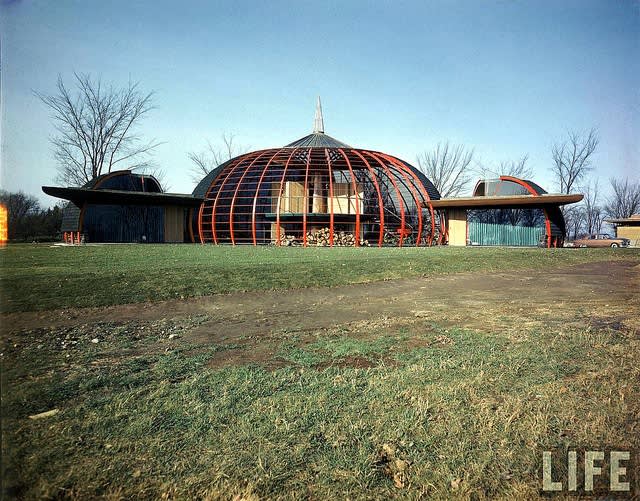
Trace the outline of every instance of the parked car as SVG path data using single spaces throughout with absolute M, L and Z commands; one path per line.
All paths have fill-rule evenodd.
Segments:
M 615 238 L 607 234 L 594 234 L 580 238 L 568 243 L 567 246 L 576 247 L 593 247 L 591 248 L 608 247 L 616 248 L 619 247 L 628 247 L 630 243 L 630 240 L 625 238 Z

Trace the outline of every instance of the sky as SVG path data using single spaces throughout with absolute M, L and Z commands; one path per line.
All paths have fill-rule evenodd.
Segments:
M 383 151 L 415 164 L 417 155 L 447 140 L 474 149 L 476 159 L 489 167 L 528 154 L 534 180 L 551 192 L 555 189 L 551 171 L 551 147 L 570 131 L 598 130 L 600 143 L 593 160 L 595 177 L 605 186 L 609 177 L 640 179 L 640 1 L 605 0 L 547 1 L 490 0 L 448 1 L 272 1 L 56 0 L 0 0 L 1 119 L 0 124 L 0 187 L 12 191 L 22 190 L 38 197 L 46 207 L 58 201 L 41 193 L 41 186 L 54 184 L 56 165 L 49 139 L 55 133 L 48 109 L 33 93 L 54 94 L 58 74 L 70 85 L 74 72 L 87 73 L 113 86 L 124 86 L 131 78 L 145 91 L 155 91 L 155 107 L 138 128 L 143 137 L 163 142 L 155 151 L 154 162 L 164 172 L 169 191 L 188 193 L 193 189 L 188 152 L 204 150 L 208 141 L 220 145 L 222 134 L 234 134 L 236 142 L 250 150 L 282 146 L 311 132 L 317 95 L 322 97 L 326 133 L 353 146 Z

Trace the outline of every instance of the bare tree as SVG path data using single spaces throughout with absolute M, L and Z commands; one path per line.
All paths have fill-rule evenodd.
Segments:
M 248 147 L 240 145 L 234 144 L 235 135 L 230 133 L 223 133 L 221 139 L 223 144 L 214 146 L 209 140 L 207 143 L 207 148 L 200 152 L 192 152 L 188 153 L 188 157 L 192 162 L 191 176 L 194 182 L 199 182 L 205 176 L 215 168 L 228 160 L 248 151 Z
M 576 238 L 582 233 L 585 220 L 585 212 L 583 207 L 579 206 L 571 206 L 565 208 L 564 215 L 567 233 L 567 237 Z
M 139 84 L 130 81 L 126 87 L 118 89 L 111 86 L 103 86 L 99 78 L 95 80 L 89 75 L 74 73 L 75 81 L 75 92 L 70 91 L 65 85 L 61 76 L 58 77 L 56 93 L 52 95 L 36 94 L 51 110 L 57 133 L 51 140 L 58 165 L 57 181 L 71 185 L 82 185 L 100 175 L 119 168 L 131 168 L 147 166 L 148 155 L 159 143 L 154 141 L 144 142 L 135 130 L 143 117 L 153 109 L 153 92 L 144 93 L 139 90 Z
M 8 213 L 8 230 L 9 238 L 13 240 L 17 236 L 25 233 L 29 225 L 29 218 L 41 211 L 40 202 L 32 195 L 26 194 L 22 191 L 16 192 L 9 192 L 4 190 L 0 190 L 0 203 L 6 206 Z
M 527 179 L 531 177 L 533 173 L 532 169 L 527 164 L 530 155 L 526 154 L 517 160 L 501 161 L 497 168 L 489 167 L 479 162 L 477 165 L 476 170 L 482 178 L 506 176 L 510 176 L 522 179 Z
M 569 131 L 566 138 L 562 142 L 552 145 L 552 156 L 554 164 L 551 169 L 558 185 L 560 193 L 566 194 L 570 193 L 573 188 L 578 185 L 587 173 L 592 169 L 591 158 L 597 147 L 599 141 L 597 133 L 595 129 L 591 129 L 587 134 Z
M 604 212 L 600 202 L 599 184 L 597 178 L 593 184 L 590 183 L 581 189 L 584 193 L 582 212 L 586 231 L 590 234 L 599 233 L 601 230 L 604 217 Z
M 463 145 L 453 145 L 448 142 L 442 143 L 438 143 L 435 149 L 420 153 L 417 157 L 417 161 L 418 167 L 433 184 L 443 198 L 457 196 L 468 184 L 471 179 L 471 170 L 470 165 L 473 159 L 474 149 L 468 149 Z
M 635 182 L 631 181 L 627 178 L 620 180 L 614 178 L 610 178 L 612 193 L 605 207 L 605 212 L 609 217 L 618 218 L 628 218 L 635 214 L 640 213 L 640 182 Z

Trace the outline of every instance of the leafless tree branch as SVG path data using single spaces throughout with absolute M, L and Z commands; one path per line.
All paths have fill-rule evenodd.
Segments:
M 455 196 L 459 195 L 462 190 L 466 188 L 471 179 L 470 168 L 474 153 L 473 149 L 468 149 L 463 145 L 453 145 L 448 142 L 440 143 L 431 151 L 427 151 L 420 153 L 417 157 L 417 161 L 418 167 L 433 184 L 438 190 L 443 198 Z
M 553 165 L 551 169 L 556 180 L 560 193 L 567 194 L 582 181 L 585 176 L 593 167 L 591 163 L 592 157 L 599 143 L 598 135 L 596 129 L 591 129 L 588 133 L 584 134 L 572 131 L 569 131 L 566 138 L 562 141 L 553 145 L 552 150 Z
M 229 133 L 223 133 L 221 137 L 222 144 L 215 145 L 208 141 L 206 149 L 200 152 L 190 152 L 187 156 L 192 163 L 191 174 L 192 180 L 197 183 L 205 176 L 215 168 L 221 164 L 235 157 L 248 151 L 248 147 L 237 145 L 234 141 L 236 135 Z
M 582 214 L 586 232 L 590 234 L 600 233 L 604 219 L 604 211 L 600 201 L 600 193 L 598 180 L 596 179 L 592 184 L 591 182 L 582 188 L 584 194 L 584 198 L 582 204 Z
M 74 73 L 75 93 L 68 89 L 59 75 L 56 94 L 50 95 L 35 92 L 36 96 L 49 108 L 58 134 L 51 138 L 54 149 L 54 155 L 58 163 L 57 181 L 72 185 L 82 185 L 102 174 L 109 173 L 119 163 L 118 168 L 130 168 L 144 161 L 160 143 L 153 140 L 144 144 L 135 132 L 136 127 L 145 115 L 154 109 L 153 102 L 154 93 L 141 93 L 138 83 L 129 81 L 126 87 L 117 89 L 112 86 L 105 87 L 99 79 L 93 80 L 90 75 Z
M 628 218 L 635 214 L 640 213 L 640 182 L 633 182 L 626 178 L 622 180 L 610 178 L 610 182 L 612 193 L 607 202 L 604 210 L 607 216 L 615 218 Z

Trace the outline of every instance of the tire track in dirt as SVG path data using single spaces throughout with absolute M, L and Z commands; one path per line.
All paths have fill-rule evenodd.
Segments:
M 0 317 L 5 332 L 42 327 L 57 327 L 111 321 L 144 321 L 203 314 L 211 318 L 189 333 L 193 340 L 209 342 L 266 334 L 280 330 L 303 331 L 322 329 L 348 323 L 383 317 L 422 317 L 446 324 L 463 321 L 472 321 L 487 307 L 499 312 L 501 306 L 521 309 L 547 305 L 551 315 L 555 306 L 570 307 L 572 303 L 604 302 L 625 305 L 632 311 L 638 312 L 640 267 L 635 261 L 614 261 L 582 264 L 566 268 L 545 270 L 528 270 L 494 273 L 468 273 L 385 281 L 326 288 L 315 288 L 278 291 L 260 291 L 175 300 L 101 307 L 4 314 Z

